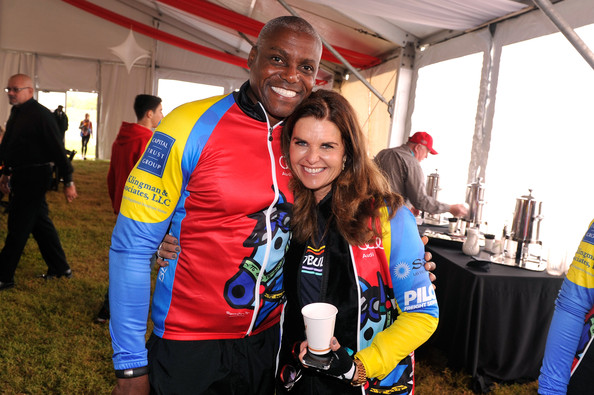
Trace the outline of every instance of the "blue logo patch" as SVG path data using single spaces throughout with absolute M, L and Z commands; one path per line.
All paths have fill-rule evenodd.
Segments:
M 149 144 L 144 153 L 138 166 L 138 169 L 143 170 L 158 177 L 162 177 L 165 165 L 166 162 L 175 139 L 160 132 L 155 132 Z
M 588 230 L 585 235 L 583 241 L 592 245 L 594 245 L 594 223 Z

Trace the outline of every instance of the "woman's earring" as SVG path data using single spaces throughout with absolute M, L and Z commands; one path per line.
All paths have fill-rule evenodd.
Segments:
M 346 157 L 343 157 L 343 161 L 342 170 L 343 170 L 345 169 Z

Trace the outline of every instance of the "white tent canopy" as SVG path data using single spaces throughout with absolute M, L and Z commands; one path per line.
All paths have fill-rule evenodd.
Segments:
M 234 30 L 204 12 L 206 1 L 104 0 L 87 1 L 83 0 L 0 0 L 0 78 L 5 79 L 17 72 L 33 75 L 38 89 L 64 91 L 69 89 L 99 92 L 98 139 L 98 158 L 109 158 L 111 144 L 122 120 L 135 121 L 130 104 L 137 93 L 155 93 L 157 80 L 164 78 L 224 86 L 225 91 L 236 89 L 247 77 L 247 70 L 142 34 L 136 26 L 130 26 L 140 47 L 151 52 L 151 57 L 139 60 L 129 73 L 110 49 L 122 43 L 130 31 L 107 17 L 115 15 L 191 43 L 214 49 L 222 54 L 245 59 L 257 32 L 257 25 L 277 16 L 294 12 L 310 20 L 326 41 L 337 48 L 338 52 L 355 51 L 354 59 L 368 55 L 384 66 L 357 68 L 370 88 L 381 92 L 387 102 L 395 99 L 399 105 L 396 114 L 408 114 L 407 119 L 398 118 L 390 139 L 392 123 L 385 104 L 376 102 L 377 98 L 367 94 L 365 86 L 353 81 L 344 85 L 343 93 L 353 101 L 364 91 L 368 99 L 355 106 L 362 120 L 372 129 L 368 132 L 373 154 L 385 146 L 402 142 L 409 133 L 415 74 L 400 73 L 403 65 L 415 70 L 441 60 L 487 49 L 492 46 L 549 33 L 556 29 L 534 5 L 526 1 L 496 0 L 458 0 L 454 1 L 426 0 L 421 2 L 379 0 L 362 2 L 351 0 L 325 0 L 305 1 L 261 0 L 253 2 L 234 0 L 219 2 L 215 5 L 247 19 L 248 28 Z M 592 23 L 594 19 L 588 0 L 563 0 L 556 5 L 573 26 Z M 339 62 L 325 59 L 319 78 L 336 85 L 350 68 Z M 488 25 L 515 15 L 522 16 L 497 25 L 496 36 L 490 37 Z M 0 98 L 0 122 L 5 122 L 9 109 L 6 98 Z M 377 78 L 379 71 L 390 74 L 388 78 Z M 93 6 L 107 14 L 93 13 Z M 414 58 L 412 63 L 405 62 L 407 55 Z M 406 99 L 395 97 L 397 90 Z M 411 87 L 412 91 L 403 90 L 403 86 Z

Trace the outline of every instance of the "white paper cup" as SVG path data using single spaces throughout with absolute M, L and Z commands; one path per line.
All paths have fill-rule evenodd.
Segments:
M 452 234 L 456 233 L 457 229 L 457 221 L 450 221 L 448 224 L 448 231 L 451 235 Z
M 494 252 L 494 241 L 495 236 L 492 234 L 485 234 L 485 242 L 484 249 L 489 252 Z
M 566 250 L 560 249 L 549 249 L 548 253 L 546 271 L 549 274 L 555 276 L 561 276 L 567 271 L 568 267 L 568 254 Z
M 336 315 L 338 311 L 336 307 L 327 303 L 313 303 L 307 305 L 302 308 L 302 314 L 304 319 L 305 329 L 307 339 L 309 352 L 318 355 L 323 355 L 330 352 L 330 342 L 334 333 L 335 321 Z

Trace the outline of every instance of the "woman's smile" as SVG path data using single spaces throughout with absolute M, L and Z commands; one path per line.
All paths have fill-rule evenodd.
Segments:
M 342 171 L 345 157 L 345 150 L 341 134 L 337 126 L 329 120 L 310 117 L 303 117 L 294 125 L 290 148 L 291 165 L 295 176 L 303 183 L 306 188 L 313 190 L 318 202 L 330 192 L 333 183 Z

